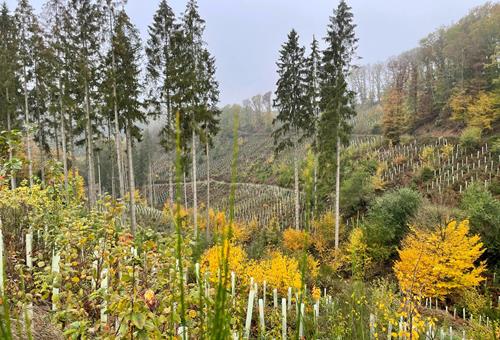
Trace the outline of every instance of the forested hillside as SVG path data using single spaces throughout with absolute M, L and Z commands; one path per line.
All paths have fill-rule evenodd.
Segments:
M 500 339 L 500 4 L 491 1 L 471 10 L 465 17 L 428 35 L 412 50 L 375 64 L 363 65 L 358 53 L 357 16 L 345 0 L 335 4 L 321 38 L 291 28 L 276 47 L 276 87 L 236 104 L 221 106 L 217 68 L 226 66 L 215 59 L 205 38 L 206 23 L 196 0 L 188 0 L 182 13 L 177 15 L 167 0 L 159 0 L 143 37 L 128 12 L 126 1 L 90 0 L 46 0 L 39 14 L 27 0 L 19 0 L 13 11 L 3 2 L 0 15 L 0 339 L 428 339 Z

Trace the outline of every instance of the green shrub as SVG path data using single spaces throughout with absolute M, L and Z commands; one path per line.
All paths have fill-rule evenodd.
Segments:
M 475 184 L 468 187 L 464 193 L 461 202 L 461 206 L 470 222 L 472 233 L 479 234 L 487 249 L 485 254 L 489 257 L 489 264 L 498 263 L 500 254 L 500 201 L 494 198 L 491 193 L 486 190 L 483 186 Z
M 403 188 L 396 191 L 391 191 L 376 199 L 374 204 L 370 209 L 364 226 L 367 243 L 374 259 L 386 260 L 394 254 L 400 242 L 408 230 L 408 223 L 410 219 L 417 211 L 422 201 L 421 195 L 417 192 L 408 188 Z
M 427 166 L 423 166 L 425 167 L 422 167 L 419 174 L 419 178 L 421 182 L 426 182 L 432 179 L 434 175 L 434 174 L 433 170 L 429 167 Z
M 462 133 L 460 139 L 460 144 L 465 148 L 470 150 L 478 147 L 480 143 L 481 139 L 481 129 L 476 127 L 467 127 Z

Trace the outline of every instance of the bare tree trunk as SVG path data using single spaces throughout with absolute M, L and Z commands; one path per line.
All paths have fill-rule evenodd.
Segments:
M 6 98 L 7 118 L 7 129 L 10 134 L 11 130 L 11 118 L 9 100 L 10 102 L 9 95 L 9 90 L 7 86 L 6 88 Z M 16 179 L 15 174 L 11 174 L 11 188 L 14 189 L 16 188 Z M 11 162 L 13 158 L 13 152 L 11 147 L 9 147 L 9 162 Z
M 24 77 L 23 81 L 24 95 L 25 113 L 26 135 L 26 144 L 28 163 L 28 170 L 29 182 L 31 188 L 33 185 L 33 181 L 32 158 L 30 141 L 31 137 L 29 129 L 29 115 L 28 100 L 27 79 L 26 66 L 23 67 Z
M 85 82 L 85 99 L 86 119 L 87 151 L 86 149 L 87 156 L 88 178 L 89 204 L 91 208 L 94 207 L 96 201 L 95 194 L 95 180 L 93 152 L 93 140 L 92 125 L 90 109 L 90 100 L 88 90 L 88 84 L 86 79 Z
M 65 131 L 65 122 L 63 109 L 62 90 L 62 85 L 60 79 L 59 81 L 60 93 L 59 98 L 60 120 L 61 137 L 62 155 L 62 156 L 64 179 L 65 190 L 69 189 L 68 188 L 68 170 L 67 155 L 67 151 Z
M 115 170 L 116 154 L 115 154 L 110 157 L 111 163 L 111 193 L 112 197 L 116 199 L 115 180 Z M 111 135 L 112 131 L 111 126 L 111 121 L 108 117 L 108 123 L 107 121 L 108 129 L 108 141 L 109 151 L 112 152 L 111 149 L 111 142 L 112 140 Z
M 184 200 L 185 208 L 187 209 L 188 206 L 187 191 L 186 174 L 184 170 L 183 172 L 184 190 Z
M 318 202 L 317 197 L 317 185 L 318 181 L 317 177 L 318 173 L 318 158 L 316 154 L 313 156 L 315 157 L 314 162 L 314 177 L 313 182 L 314 180 L 313 187 L 313 201 L 314 206 L 312 212 L 313 220 L 315 217 L 315 213 L 317 210 L 317 206 Z
M 206 152 L 207 172 L 207 192 L 206 213 L 206 238 L 208 242 L 210 239 L 210 165 L 209 148 L 209 144 L 207 140 L 206 147 Z
M 153 194 L 153 190 L 152 173 L 152 169 L 151 160 L 149 160 L 149 164 L 148 168 L 149 168 L 148 174 L 149 198 L 149 205 L 152 207 L 154 207 Z
M 341 137 L 337 136 L 337 147 L 336 154 L 337 160 L 336 158 L 337 163 L 336 172 L 336 185 L 335 208 L 335 249 L 338 250 L 339 246 L 339 231 L 340 215 L 339 217 L 340 210 L 339 206 L 340 184 L 340 138 Z
M 297 147 L 297 143 L 295 140 L 294 145 L 294 180 L 295 212 L 295 226 L 296 230 L 299 230 L 300 218 L 299 216 L 300 212 L 299 191 L 299 183 L 298 164 Z
M 169 170 L 169 179 L 168 177 L 169 185 L 169 193 L 170 205 L 173 206 L 174 202 L 174 197 L 173 180 L 173 167 L 174 166 L 170 165 Z
M 197 213 L 197 178 L 196 155 L 196 138 L 195 131 L 193 128 L 192 135 L 192 179 L 193 201 L 193 217 L 194 233 L 194 237 L 196 240 L 198 236 Z
M 127 143 L 128 167 L 129 186 L 130 200 L 130 214 L 131 232 L 135 237 L 136 225 L 136 218 L 135 195 L 135 183 L 133 165 L 132 143 L 131 124 L 128 120 L 127 127 L 127 137 L 126 135 Z
M 38 126 L 41 132 L 41 139 L 39 151 L 40 153 L 40 164 L 41 182 L 43 186 L 45 183 L 45 149 L 44 151 L 45 139 L 44 126 L 42 121 L 41 120 L 40 115 L 38 115 Z
M 56 148 L 56 158 L 59 162 L 60 160 L 60 149 L 59 136 L 59 132 L 57 126 L 57 113 L 58 112 L 54 111 L 53 116 L 53 120 L 55 125 L 54 132 L 54 140 Z
M 100 155 L 100 153 L 98 153 L 97 156 L 97 161 L 98 179 L 98 196 L 99 198 L 102 197 L 102 189 L 101 172 Z
M 69 133 L 71 153 L 71 167 L 73 179 L 73 181 L 76 177 L 76 163 L 75 148 L 75 144 L 73 132 L 73 118 L 70 112 L 69 117 Z

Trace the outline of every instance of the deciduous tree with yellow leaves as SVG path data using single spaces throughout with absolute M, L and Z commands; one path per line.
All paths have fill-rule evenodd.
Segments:
M 485 250 L 478 235 L 469 235 L 469 221 L 465 220 L 460 222 L 452 221 L 445 226 L 432 230 L 414 229 L 412 233 L 406 237 L 399 252 L 400 259 L 393 266 L 402 291 L 408 294 L 430 297 L 444 297 L 461 290 L 479 285 L 485 279 L 482 275 L 486 269 L 484 262 L 476 263 Z

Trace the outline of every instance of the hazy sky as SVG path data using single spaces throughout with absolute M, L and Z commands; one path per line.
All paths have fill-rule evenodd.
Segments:
M 200 12 L 206 23 L 205 39 L 217 62 L 217 76 L 220 83 L 222 104 L 241 102 L 245 98 L 274 89 L 276 78 L 276 62 L 281 44 L 285 41 L 287 33 L 293 28 L 297 29 L 303 45 L 309 45 L 314 34 L 320 39 L 324 37 L 329 16 L 339 1 L 313 0 L 199 0 Z M 358 55 L 363 59 L 358 63 L 371 63 L 384 60 L 416 46 L 419 40 L 438 27 L 455 22 L 475 6 L 483 4 L 485 0 L 349 0 L 348 3 L 352 6 L 359 40 Z M 144 38 L 147 34 L 147 28 L 157 7 L 159 0 L 128 0 L 127 10 L 133 21 L 140 29 Z M 183 12 L 186 0 L 170 0 L 169 4 L 177 14 Z M 40 9 L 43 0 L 31 0 L 36 9 Z M 9 8 L 13 9 L 17 0 L 7 0 Z

